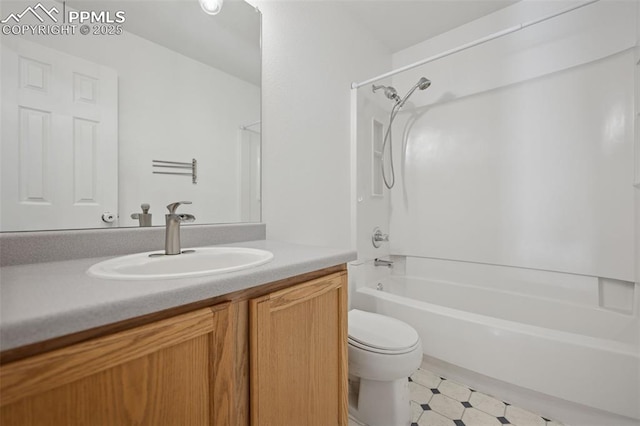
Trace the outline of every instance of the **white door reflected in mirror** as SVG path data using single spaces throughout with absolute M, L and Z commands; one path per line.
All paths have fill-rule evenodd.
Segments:
M 118 207 L 118 75 L 113 69 L 18 38 L 3 37 L 1 49 L 2 61 L 2 148 L 1 178 L 2 182 L 2 205 L 0 231 L 23 231 L 32 229 L 35 222 L 39 229 L 62 229 L 108 227 L 113 226 L 116 216 L 108 222 L 102 218 L 102 212 Z

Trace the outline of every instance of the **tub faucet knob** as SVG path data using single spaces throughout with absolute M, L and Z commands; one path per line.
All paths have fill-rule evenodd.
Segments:
M 389 235 L 387 234 L 383 234 L 381 230 L 377 227 L 374 230 L 372 237 L 372 243 L 375 248 L 379 248 L 381 246 L 381 242 L 388 242 L 389 240 Z

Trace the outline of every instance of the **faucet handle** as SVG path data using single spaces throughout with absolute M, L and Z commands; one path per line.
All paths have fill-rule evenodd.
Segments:
M 166 206 L 169 211 L 169 214 L 175 214 L 176 209 L 182 204 L 192 204 L 192 202 L 190 201 L 180 201 L 172 203 Z
M 387 234 L 383 234 L 381 230 L 377 227 L 375 227 L 372 236 L 372 243 L 375 248 L 379 248 L 380 247 L 382 242 L 388 242 L 389 240 L 389 235 Z

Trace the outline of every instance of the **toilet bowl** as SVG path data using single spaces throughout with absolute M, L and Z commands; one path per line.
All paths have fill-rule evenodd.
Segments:
M 354 309 L 348 313 L 349 327 L 348 347 L 349 363 L 349 414 L 360 422 L 370 426 L 409 426 L 411 422 L 411 412 L 409 400 L 408 377 L 420 367 L 422 356 L 422 345 L 417 332 L 409 325 L 399 320 L 381 315 Z

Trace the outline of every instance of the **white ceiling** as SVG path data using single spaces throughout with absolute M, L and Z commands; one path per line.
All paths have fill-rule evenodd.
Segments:
M 387 47 L 391 53 L 394 53 L 503 8 L 515 3 L 519 0 L 371 0 L 350 1 L 343 1 L 345 10 L 366 29 L 371 32 L 372 36 Z
M 260 54 L 260 16 L 251 5 L 242 0 L 225 0 L 222 12 L 214 16 L 205 15 L 200 8 L 197 0 L 67 0 L 68 5 L 79 9 L 124 10 L 126 14 L 126 21 L 123 25 L 124 29 L 149 40 L 260 86 L 261 59 Z M 337 9 L 349 15 L 371 33 L 372 37 L 387 47 L 391 54 L 512 4 L 519 0 L 309 0 L 248 0 L 260 6 L 261 1 L 330 1 L 337 5 Z
M 122 25 L 125 30 L 189 57 L 233 75 L 259 86 L 261 82 L 260 73 L 261 67 L 260 44 L 260 14 L 250 5 L 242 0 L 225 0 L 222 11 L 217 15 L 212 16 L 204 13 L 199 5 L 198 0 L 67 0 L 68 5 L 77 9 L 108 10 L 112 11 L 121 10 L 125 12 L 126 20 Z

